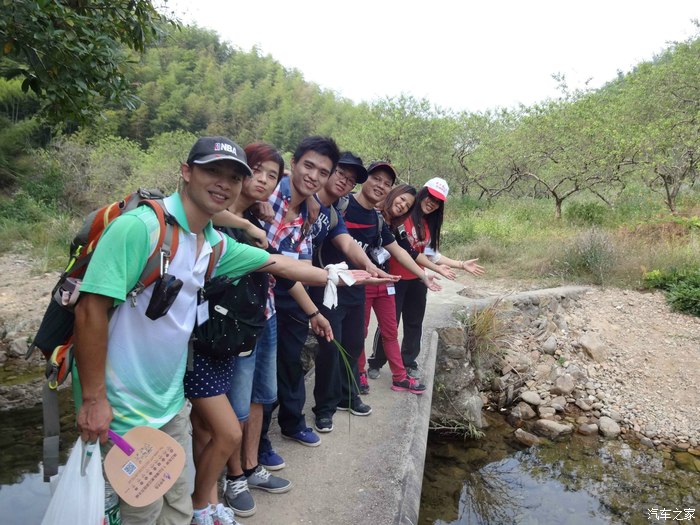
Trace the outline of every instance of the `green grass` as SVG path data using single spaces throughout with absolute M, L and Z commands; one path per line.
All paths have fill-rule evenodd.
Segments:
M 13 253 L 25 255 L 32 260 L 32 273 L 42 273 L 62 270 L 68 261 L 68 247 L 80 224 L 80 220 L 63 214 L 48 215 L 40 221 L 30 222 L 5 218 L 0 218 L 0 253 Z
M 674 215 L 665 210 L 659 196 L 634 191 L 612 209 L 596 201 L 573 201 L 565 205 L 561 220 L 555 219 L 553 202 L 548 199 L 502 199 L 490 205 L 475 206 L 473 202 L 452 200 L 446 210 L 441 251 L 450 257 L 462 259 L 478 257 L 488 272 L 488 276 L 536 281 L 546 285 L 573 283 L 635 288 L 642 287 L 645 273 L 654 269 L 665 270 L 673 268 L 698 268 L 700 261 L 700 195 L 690 195 L 681 201 L 678 214 Z
M 447 256 L 459 259 L 478 258 L 487 269 L 488 277 L 525 280 L 551 286 L 570 283 L 591 284 L 629 288 L 642 288 L 644 275 L 653 270 L 667 271 L 676 268 L 697 269 L 700 263 L 700 193 L 687 192 L 679 202 L 678 213 L 674 215 L 665 210 L 661 197 L 633 187 L 612 209 L 591 198 L 565 202 L 562 219 L 555 219 L 553 202 L 549 199 L 516 198 L 504 197 L 492 203 L 468 199 L 451 199 L 446 209 L 441 249 Z M 83 219 L 57 211 L 59 207 L 45 203 L 41 193 L 23 191 L 10 198 L 0 196 L 0 252 L 26 253 L 33 261 L 33 271 L 38 272 L 61 270 L 67 261 L 68 245 Z

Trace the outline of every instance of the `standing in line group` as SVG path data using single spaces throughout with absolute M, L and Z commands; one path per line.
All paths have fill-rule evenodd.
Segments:
M 286 466 L 266 437 L 275 404 L 279 406 L 277 419 L 283 438 L 314 448 L 322 443 L 316 432 L 331 433 L 336 410 L 345 410 L 356 416 L 369 416 L 373 409 L 359 397 L 369 392 L 368 376 L 375 380 L 388 360 L 392 374 L 391 390 L 423 394 L 418 364 L 427 290 L 441 290 L 429 269 L 451 280 L 457 267 L 480 276 L 484 269 L 473 260 L 459 261 L 440 254 L 439 247 L 444 208 L 449 189 L 443 178 L 432 178 L 418 191 L 407 185 L 394 186 L 399 174 L 389 162 L 372 162 L 366 169 L 361 158 L 350 152 L 341 153 L 332 139 L 318 136 L 305 138 L 293 153 L 290 174 L 285 176 L 282 156 L 271 144 L 253 143 L 244 150 L 225 137 L 201 137 L 180 169 L 183 189 L 164 200 L 164 206 L 179 226 L 179 248 L 168 269 L 184 283 L 172 306 L 155 322 L 144 315 L 153 294 L 149 286 L 131 309 L 123 306 L 147 259 L 158 224 L 151 209 L 143 206 L 116 219 L 105 231 L 84 277 L 75 320 L 75 351 L 83 399 L 78 411 L 78 427 L 84 439 L 105 441 L 108 428 L 121 434 L 140 424 L 162 429 L 186 447 L 188 415 L 192 422 L 195 487 L 190 499 L 184 474 L 160 500 L 139 509 L 120 502 L 123 525 L 142 523 L 234 525 L 235 515 L 250 516 L 257 510 L 249 488 L 279 493 L 290 491 L 293 482 L 268 472 Z M 265 323 L 251 356 L 215 359 L 194 351 L 188 368 L 188 341 L 199 314 L 197 302 L 209 266 L 216 276 L 236 277 L 258 271 L 250 280 L 265 310 Z M 306 423 L 304 375 L 301 354 L 311 324 L 321 346 L 316 362 L 313 429 Z M 325 266 L 349 264 L 356 286 L 323 289 L 332 274 Z M 365 371 L 364 343 L 372 309 L 378 317 L 380 333 Z M 219 502 L 217 482 L 225 468 L 223 502 Z M 404 318 L 404 341 L 398 346 L 398 322 Z M 191 415 L 184 397 L 191 400 Z

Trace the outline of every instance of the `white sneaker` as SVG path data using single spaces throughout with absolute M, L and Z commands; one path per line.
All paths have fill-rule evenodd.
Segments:
M 215 506 L 212 505 L 212 516 L 214 525 L 240 525 L 235 519 L 235 515 L 233 510 L 220 503 Z
M 211 506 L 201 510 L 195 510 L 191 523 L 191 525 L 215 525 L 212 515 L 211 510 Z

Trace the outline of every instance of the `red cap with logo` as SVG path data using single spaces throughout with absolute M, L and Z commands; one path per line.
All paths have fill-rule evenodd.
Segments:
M 449 188 L 447 182 L 442 178 L 436 177 L 427 181 L 424 185 L 432 196 L 442 201 L 446 201 L 449 192 Z

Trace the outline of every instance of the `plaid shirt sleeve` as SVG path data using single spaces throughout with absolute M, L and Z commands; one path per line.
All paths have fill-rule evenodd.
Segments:
M 268 201 L 272 206 L 275 214 L 272 223 L 265 223 L 268 241 L 275 249 L 279 249 L 282 222 L 283 218 L 286 213 L 285 199 L 280 188 L 279 184 L 275 190 L 269 198 Z
M 267 201 L 272 205 L 275 216 L 272 224 L 266 225 L 268 241 L 272 247 L 282 252 L 296 253 L 300 259 L 311 259 L 313 251 L 312 241 L 313 237 L 303 231 L 307 212 L 303 206 L 301 214 L 290 222 L 284 223 L 284 218 L 288 210 L 291 195 L 289 189 L 289 181 L 283 179 Z

